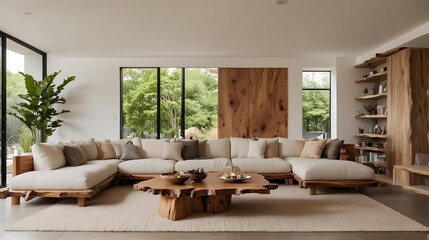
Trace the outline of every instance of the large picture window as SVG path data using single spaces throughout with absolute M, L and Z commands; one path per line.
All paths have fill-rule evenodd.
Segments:
M 26 92 L 24 80 L 23 76 L 18 73 L 21 72 L 32 75 L 35 79 L 39 80 L 46 76 L 46 68 L 47 64 L 46 53 L 28 44 L 5 33 L 0 31 L 1 73 L 0 81 L 1 83 L 1 117 L 2 121 L 0 129 L 1 131 L 1 144 L 0 142 L 1 158 L 0 164 L 1 186 L 6 186 L 7 176 L 11 176 L 13 167 L 13 156 L 15 151 L 19 149 L 24 149 L 24 140 L 28 139 L 29 130 L 16 118 L 6 114 L 13 109 L 10 108 L 21 100 L 18 95 Z
M 217 96 L 218 80 L 217 69 L 201 68 L 121 68 L 121 76 L 122 90 L 121 97 L 122 101 L 121 120 L 121 138 L 132 137 L 136 136 L 144 138 L 204 138 L 208 137 L 213 138 L 217 138 L 217 107 L 218 103 Z
M 302 86 L 302 115 L 303 137 L 306 138 L 314 137 L 323 138 L 330 138 L 331 134 L 331 71 L 303 71 Z

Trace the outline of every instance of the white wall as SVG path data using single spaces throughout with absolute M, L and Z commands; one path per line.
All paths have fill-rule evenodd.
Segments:
M 60 79 L 72 75 L 76 75 L 76 80 L 66 87 L 63 95 L 67 100 L 66 108 L 72 111 L 60 117 L 64 120 L 63 127 L 59 128 L 49 140 L 81 139 L 93 136 L 99 139 L 107 138 L 114 139 L 119 137 L 119 133 L 120 78 L 119 67 L 250 67 L 283 67 L 289 69 L 289 121 L 289 138 L 300 138 L 302 134 L 302 110 L 301 103 L 302 69 L 333 69 L 337 68 L 335 59 L 271 58 L 176 58 L 128 58 L 124 59 L 114 58 L 61 58 L 50 56 L 48 73 L 62 69 Z M 340 107 L 355 96 L 354 91 L 353 77 L 351 71 L 340 75 L 345 86 L 349 81 L 352 86 L 343 91 L 337 100 Z M 350 119 L 351 115 L 338 114 L 338 123 L 344 122 L 341 118 Z M 355 65 L 352 60 L 348 67 Z M 339 132 L 338 136 L 347 136 Z M 341 128 L 352 129 L 345 126 Z

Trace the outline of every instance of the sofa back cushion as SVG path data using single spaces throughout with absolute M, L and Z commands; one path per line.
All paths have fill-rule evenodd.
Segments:
M 141 139 L 142 146 L 143 152 L 143 158 L 161 158 L 163 157 L 164 147 L 164 142 L 168 142 L 170 140 L 168 139 Z
M 199 153 L 199 141 L 197 140 L 191 140 L 179 139 L 178 142 L 182 143 L 182 148 L 181 152 L 182 157 L 184 160 L 195 159 L 199 158 L 200 154 Z
M 82 165 L 87 163 L 87 160 L 85 155 L 83 151 L 80 146 L 76 145 L 64 145 L 63 148 L 64 158 L 65 156 L 66 161 L 69 166 L 77 166 Z
M 280 137 L 279 139 L 278 137 L 279 151 L 279 156 L 280 158 L 295 157 L 299 156 L 299 154 L 297 154 L 297 148 L 298 148 L 297 144 L 297 140 L 293 139 L 284 138 Z
M 121 160 L 129 160 L 140 159 L 144 156 L 141 155 L 141 149 L 139 146 L 135 145 L 131 142 L 129 142 L 129 143 L 121 145 L 121 152 L 122 152 L 121 156 Z
M 180 142 L 173 142 L 175 143 L 168 142 L 164 142 L 163 145 L 163 155 L 162 157 L 163 159 L 180 161 L 183 160 L 182 155 L 181 157 L 182 149 L 182 143 Z
M 231 149 L 231 158 L 243 158 L 247 157 L 249 148 L 249 139 L 245 138 L 231 137 L 230 139 L 229 137 Z
M 322 152 L 326 144 L 326 140 L 321 140 L 317 141 L 306 141 L 304 145 L 304 147 L 300 155 L 301 158 L 310 158 L 314 159 L 321 158 Z
M 249 158 L 265 158 L 266 142 L 266 140 L 257 141 L 249 140 L 249 143 L 248 152 L 246 157 Z
M 31 147 L 34 160 L 34 168 L 36 171 L 51 170 L 63 167 L 67 164 L 63 151 L 63 145 L 60 143 L 55 143 L 51 144 L 45 143 L 36 143 Z
M 98 151 L 96 143 L 94 138 L 88 138 L 90 139 L 86 139 L 78 141 L 77 143 L 81 148 L 85 155 L 87 159 L 87 160 L 91 160 L 98 159 Z
M 230 150 L 230 142 L 228 138 L 224 138 L 222 139 L 208 139 L 205 145 L 205 156 L 203 157 L 214 158 L 229 158 L 231 157 Z
M 329 140 L 328 140 L 322 152 L 321 158 L 335 159 L 339 159 L 339 158 L 341 151 L 342 146 L 344 142 L 344 140 L 331 139 Z
M 112 144 L 110 140 L 107 139 L 107 140 L 100 141 L 100 145 L 101 155 L 100 159 L 113 159 L 117 158 L 117 156 Z

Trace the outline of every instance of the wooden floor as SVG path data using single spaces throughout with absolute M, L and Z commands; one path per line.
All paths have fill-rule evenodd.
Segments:
M 420 239 L 429 240 L 429 233 L 413 232 L 368 232 L 348 233 L 344 232 L 334 233 L 100 233 L 58 232 L 5 232 L 3 229 L 17 221 L 33 213 L 50 206 L 59 200 L 53 199 L 41 199 L 37 198 L 27 203 L 24 202 L 19 206 L 10 207 L 10 200 L 4 201 L 0 201 L 0 239 L 9 239 L 13 240 L 20 239 L 41 239 L 45 240 L 56 239 L 101 239 L 105 240 L 112 239 L 150 239 L 154 240 L 163 239 L 203 239 L 207 240 L 216 239 L 233 239 L 242 238 L 247 240 L 260 239 L 287 239 L 348 239 L 352 240 L 357 239 L 367 240 L 374 239 L 388 239 L 392 240 L 399 239 L 411 239 L 415 240 Z M 404 215 L 416 220 L 424 225 L 429 226 L 429 196 L 422 195 L 394 186 L 390 186 L 386 188 L 370 188 L 367 195 Z M 354 189 L 341 189 L 337 190 L 322 188 L 320 190 L 328 193 L 333 191 L 338 192 L 357 191 Z

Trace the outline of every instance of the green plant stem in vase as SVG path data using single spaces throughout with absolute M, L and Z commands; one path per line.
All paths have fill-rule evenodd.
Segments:
M 20 72 L 21 75 L 24 76 L 25 85 L 27 93 L 18 95 L 23 101 L 11 107 L 14 111 L 9 112 L 7 113 L 17 118 L 26 126 L 31 130 L 34 141 L 39 142 L 46 142 L 48 137 L 51 136 L 56 129 L 61 126 L 62 120 L 56 118 L 58 115 L 69 112 L 69 110 L 64 110 L 58 111 L 54 106 L 57 104 L 65 104 L 66 100 L 58 95 L 64 90 L 65 86 L 75 79 L 74 75 L 63 80 L 61 84 L 57 86 L 54 83 L 54 78 L 62 71 L 59 71 L 47 76 L 41 80 L 35 80 L 31 75 Z

